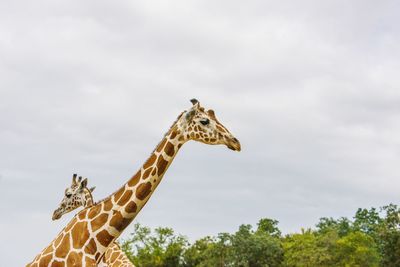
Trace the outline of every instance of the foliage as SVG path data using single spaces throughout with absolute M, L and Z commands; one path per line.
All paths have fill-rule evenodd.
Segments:
M 374 267 L 379 266 L 380 257 L 375 245 L 373 238 L 364 233 L 360 231 L 356 231 L 349 234 L 343 237 L 336 242 L 335 250 L 335 266 L 368 267 Z
M 283 251 L 279 237 L 280 237 L 280 231 L 270 226 L 275 226 L 278 222 L 265 219 L 261 219 L 258 225 L 258 228 L 256 232 L 252 231 L 251 225 L 241 225 L 236 233 L 230 237 L 231 241 L 232 252 L 230 256 L 230 266 L 256 267 L 269 266 L 279 266 L 283 258 Z
M 327 232 L 323 235 L 319 235 L 315 232 L 310 229 L 304 230 L 300 233 L 293 234 L 286 236 L 283 241 L 284 255 L 284 261 L 283 266 L 304 267 L 309 267 L 328 266 L 332 260 L 332 255 L 331 248 L 338 238 L 336 232 Z
M 358 209 L 352 220 L 343 217 L 338 219 L 324 217 L 320 219 L 315 228 L 283 236 L 278 226 L 278 221 L 272 219 L 264 218 L 259 221 L 256 229 L 247 224 L 241 225 L 235 233 L 221 233 L 214 237 L 209 236 L 196 240 L 191 245 L 185 237 L 175 234 L 171 228 L 157 228 L 152 231 L 150 228 L 136 224 L 133 235 L 122 243 L 122 248 L 130 259 L 139 267 L 263 267 L 375 267 L 379 266 L 390 267 L 400 267 L 400 209 L 395 205 L 391 204 L 378 209 Z
M 380 252 L 383 258 L 382 261 L 382 266 L 392 267 L 396 267 L 400 266 L 400 209 L 395 205 L 391 204 L 383 207 L 380 210 L 386 214 L 381 224 L 378 228 L 377 238 L 377 242 L 380 247 Z
M 135 224 L 135 230 L 130 239 L 124 241 L 122 247 L 129 259 L 138 266 L 149 267 L 173 267 L 180 266 L 183 252 L 188 243 L 186 238 L 182 236 L 176 236 L 171 228 L 164 228 L 160 227 L 155 229 L 153 233 L 148 227 L 141 226 L 140 224 Z

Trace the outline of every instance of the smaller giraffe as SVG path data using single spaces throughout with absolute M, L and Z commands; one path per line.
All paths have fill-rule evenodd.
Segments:
M 64 197 L 58 207 L 53 213 L 52 220 L 56 220 L 60 219 L 63 215 L 72 211 L 82 206 L 82 207 L 86 208 L 92 206 L 94 203 L 92 193 L 96 187 L 88 188 L 87 185 L 88 181 L 86 177 L 83 181 L 81 176 L 79 176 L 77 181 L 77 174 L 74 174 L 72 180 L 72 185 L 65 189 L 65 193 Z M 98 266 L 109 267 L 135 267 L 128 258 L 123 252 L 117 242 L 112 242 L 108 247 L 101 261 Z

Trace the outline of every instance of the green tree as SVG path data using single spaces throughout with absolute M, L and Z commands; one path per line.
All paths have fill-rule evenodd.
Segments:
M 227 266 L 250 267 L 263 267 L 267 266 L 271 267 L 280 266 L 283 259 L 283 250 L 280 239 L 281 234 L 277 226 L 278 222 L 270 219 L 261 219 L 258 223 L 258 227 L 256 231 L 252 230 L 252 225 L 241 225 L 235 234 L 222 233 L 213 238 L 209 237 L 204 238 L 197 241 L 185 251 L 184 256 L 185 267 L 206 267 L 210 266 L 223 267 Z
M 187 248 L 183 255 L 185 265 L 183 266 L 188 267 L 203 266 L 207 266 L 208 262 L 207 261 L 211 260 L 210 257 L 212 255 L 211 250 L 212 252 L 215 248 L 216 244 L 215 244 L 215 239 L 208 236 L 195 241 L 194 244 Z
M 348 234 L 348 235 L 341 238 L 336 242 L 335 255 L 335 266 L 352 267 L 375 267 L 379 266 L 380 256 L 375 242 L 372 237 L 360 231 L 356 231 Z
M 395 205 L 391 204 L 381 208 L 381 210 L 385 215 L 381 224 L 377 231 L 378 240 L 381 254 L 382 256 L 382 266 L 389 267 L 396 267 L 400 266 L 400 209 Z
M 283 266 L 292 267 L 314 267 L 331 266 L 332 258 L 332 248 L 338 238 L 336 231 L 326 231 L 323 235 L 315 233 L 310 229 L 304 230 L 300 233 L 288 235 L 283 239 L 284 257 L 284 262 Z
M 353 227 L 352 222 L 348 219 L 344 217 L 342 217 L 337 220 L 330 218 L 322 217 L 324 218 L 320 218 L 320 219 L 316 226 L 317 228 L 317 232 L 321 234 L 324 234 L 329 232 L 336 231 L 339 236 L 340 237 L 344 236 L 348 234 L 352 231 L 353 231 Z
M 388 267 L 400 267 L 400 209 L 395 205 L 391 204 L 378 210 L 374 208 L 357 210 L 352 221 L 343 217 L 338 219 L 328 218 L 321 218 L 317 224 L 315 230 L 309 229 L 283 237 L 278 227 L 278 221 L 266 218 L 261 219 L 254 231 L 251 225 L 241 225 L 235 233 L 221 233 L 214 237 L 201 238 L 190 245 L 185 237 L 175 234 L 172 229 L 159 227 L 153 230 L 136 224 L 134 232 L 121 246 L 131 260 L 139 267 L 262 267 L 309 267 L 375 267 L 379 266 Z
M 257 233 L 261 232 L 264 233 L 271 235 L 269 236 L 280 238 L 281 236 L 281 232 L 278 227 L 278 223 L 280 223 L 276 220 L 271 219 L 267 218 L 261 218 L 257 224 Z
M 232 248 L 231 258 L 230 262 L 232 266 L 251 267 L 258 267 L 267 266 L 271 267 L 280 266 L 283 259 L 283 249 L 281 246 L 279 229 L 276 227 L 277 221 L 266 219 L 261 219 L 258 224 L 258 228 L 256 232 L 253 231 L 251 225 L 241 225 L 236 233 L 230 237 Z
M 184 252 L 184 267 L 205 267 L 212 266 L 219 267 L 230 266 L 230 259 L 232 247 L 230 241 L 230 234 L 226 233 L 221 233 L 216 237 L 212 238 L 208 237 L 198 240 Z
M 383 221 L 379 214 L 375 208 L 367 209 L 363 209 L 359 208 L 356 213 L 354 217 L 353 227 L 355 231 L 360 231 L 374 237 L 375 239 L 377 232 L 377 230 Z
M 176 267 L 182 265 L 183 253 L 188 243 L 186 238 L 180 235 L 176 236 L 171 228 L 164 228 L 160 227 L 155 229 L 153 233 L 148 227 L 141 226 L 140 224 L 135 224 L 134 232 L 131 235 L 131 237 L 123 242 L 122 248 L 130 260 L 136 265 L 142 267 Z

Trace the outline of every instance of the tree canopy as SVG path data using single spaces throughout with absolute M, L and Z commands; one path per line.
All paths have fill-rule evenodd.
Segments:
M 314 228 L 303 229 L 299 232 L 283 235 L 278 226 L 278 221 L 267 218 L 260 219 L 255 228 L 251 225 L 247 224 L 240 225 L 236 233 L 221 233 L 215 236 L 207 236 L 190 243 L 186 237 L 175 233 L 172 228 L 159 227 L 154 230 L 136 223 L 133 233 L 122 244 L 122 248 L 133 263 L 139 267 L 229 267 L 233 266 L 244 267 L 324 267 L 328 266 L 339 267 L 376 267 L 380 266 L 391 267 L 400 266 L 400 209 L 395 205 L 391 204 L 378 209 L 358 209 L 353 218 L 321 218 Z

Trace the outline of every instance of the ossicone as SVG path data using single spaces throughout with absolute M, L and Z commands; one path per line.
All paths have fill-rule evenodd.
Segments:
M 199 104 L 199 101 L 196 99 L 194 98 L 189 101 L 194 105 Z

